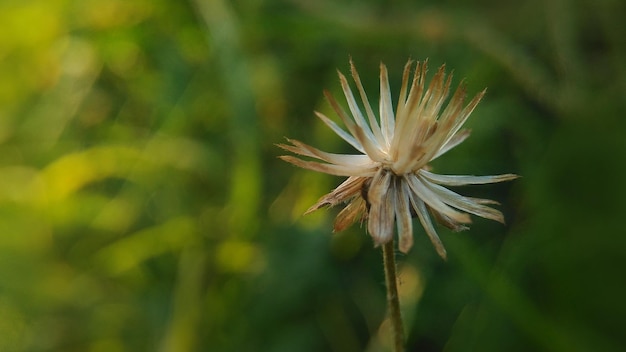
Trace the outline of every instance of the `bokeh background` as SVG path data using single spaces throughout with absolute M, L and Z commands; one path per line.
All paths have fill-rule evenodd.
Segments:
M 456 174 L 519 173 L 524 178 L 505 184 L 462 188 L 460 193 L 500 200 L 507 225 L 476 219 L 470 231 L 459 233 L 438 229 L 450 255 L 447 263 L 439 259 L 420 227 L 415 229 L 416 245 L 408 255 L 398 254 L 403 309 L 410 351 L 623 351 L 626 347 L 626 232 L 625 228 L 626 132 L 626 3 L 619 0 L 441 1 L 167 0 L 1 0 L 0 13 L 0 351 L 387 351 L 390 347 L 385 323 L 385 296 L 381 254 L 358 224 L 343 233 L 331 234 L 336 208 L 301 217 L 310 204 L 339 184 L 342 179 L 298 169 L 276 159 L 281 153 L 274 145 L 289 136 L 333 152 L 350 152 L 350 148 L 313 116 L 314 109 L 333 116 L 321 93 L 325 88 L 341 96 L 336 69 L 346 72 L 352 56 L 372 101 L 377 102 L 379 62 L 386 62 L 395 98 L 406 59 L 430 60 L 431 72 L 442 63 L 455 70 L 455 83 L 464 77 L 472 94 L 488 86 L 488 93 L 468 122 L 473 137 L 432 165 L 438 172 Z

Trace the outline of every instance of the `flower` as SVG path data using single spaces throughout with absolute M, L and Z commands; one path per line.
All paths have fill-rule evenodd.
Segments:
M 378 118 L 374 113 L 352 60 L 350 60 L 351 72 L 365 111 L 365 117 L 356 100 L 345 76 L 338 72 L 341 85 L 351 113 L 350 117 L 327 90 L 323 93 L 347 129 L 343 129 L 322 113 L 316 112 L 317 116 L 340 137 L 355 148 L 360 154 L 337 154 L 325 152 L 294 139 L 287 139 L 289 144 L 277 144 L 281 148 L 297 155 L 318 160 L 309 160 L 287 155 L 280 158 L 299 167 L 348 178 L 307 210 L 306 214 L 325 206 L 334 206 L 340 203 L 348 203 L 336 218 L 333 231 L 341 231 L 358 220 L 367 220 L 367 229 L 377 246 L 393 240 L 394 223 L 398 230 L 400 252 L 407 253 L 413 245 L 412 217 L 417 216 L 439 255 L 445 259 L 446 251 L 432 223 L 431 215 L 441 224 L 455 231 L 465 230 L 471 221 L 469 214 L 505 223 L 500 211 L 487 206 L 498 202 L 463 196 L 445 187 L 502 182 L 518 178 L 513 174 L 490 176 L 441 175 L 431 172 L 428 163 L 460 144 L 470 135 L 470 130 L 460 129 L 484 95 L 485 90 L 476 95 L 467 105 L 463 106 L 466 95 L 465 86 L 461 83 L 447 104 L 445 103 L 450 91 L 452 74 L 446 76 L 445 65 L 441 66 L 425 90 L 427 62 L 417 62 L 411 86 L 409 80 L 413 63 L 410 59 L 405 66 L 397 107 L 394 115 L 386 65 L 380 64 L 380 101 Z

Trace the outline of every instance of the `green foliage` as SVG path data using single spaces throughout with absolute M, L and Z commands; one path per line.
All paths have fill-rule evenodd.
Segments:
M 0 3 L 0 326 L 0 351 L 386 351 L 389 347 L 384 325 L 385 305 L 381 255 L 361 226 L 331 236 L 334 209 L 300 217 L 309 206 L 341 180 L 295 168 L 275 158 L 281 152 L 273 146 L 288 135 L 337 153 L 350 150 L 312 114 L 314 110 L 329 112 L 322 90 L 340 91 L 334 70 L 348 71 L 348 57 L 353 57 L 373 103 L 378 87 L 378 62 L 385 61 L 395 95 L 406 58 L 430 59 L 431 71 L 444 62 L 455 71 L 456 83 L 466 76 L 470 95 L 488 86 L 488 94 L 468 122 L 474 136 L 433 165 L 440 172 L 463 174 L 518 173 L 524 177 L 510 184 L 462 189 L 465 193 L 502 201 L 507 227 L 477 219 L 468 233 L 453 233 L 439 228 L 451 259 L 442 263 L 420 228 L 415 229 L 416 246 L 407 256 L 399 256 L 402 300 L 410 351 L 619 351 L 626 345 L 623 333 L 626 291 L 621 265 L 626 246 L 621 216 L 626 212 L 624 117 L 626 110 L 626 29 L 623 25 L 624 3 L 617 1 L 439 2 L 223 1 L 11 0 Z

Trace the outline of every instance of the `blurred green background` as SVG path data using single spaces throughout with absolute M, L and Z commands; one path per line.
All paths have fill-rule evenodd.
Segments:
M 488 86 L 488 93 L 468 122 L 473 137 L 434 164 L 436 172 L 458 174 L 519 173 L 523 178 L 507 184 L 462 188 L 461 193 L 500 200 L 507 226 L 477 218 L 469 232 L 457 233 L 438 229 L 450 255 L 447 263 L 439 259 L 420 227 L 415 230 L 416 245 L 408 255 L 398 255 L 403 307 L 410 351 L 620 351 L 626 349 L 626 231 L 624 227 L 626 188 L 626 49 L 625 2 L 617 0 L 435 1 L 190 0 L 186 1 L 144 0 L 1 0 L 0 9 L 0 351 L 388 351 L 390 346 L 384 329 L 385 297 L 381 255 L 358 224 L 341 234 L 330 234 L 337 208 L 302 217 L 302 212 L 342 180 L 293 167 L 275 158 L 281 153 L 274 145 L 289 136 L 333 152 L 347 152 L 351 149 L 314 117 L 314 109 L 333 116 L 321 92 L 326 88 L 341 96 L 336 69 L 346 72 L 351 55 L 373 102 L 377 101 L 379 61 L 387 63 L 394 97 L 398 92 L 402 68 L 407 59 L 430 59 L 431 71 L 444 62 L 455 71 L 455 83 L 465 77 L 471 94 Z

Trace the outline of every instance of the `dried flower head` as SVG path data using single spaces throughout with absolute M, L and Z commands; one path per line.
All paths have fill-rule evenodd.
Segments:
M 465 140 L 471 132 L 461 128 L 486 91 L 480 92 L 464 107 L 466 94 L 463 82 L 459 85 L 449 102 L 445 104 L 450 91 L 452 76 L 445 73 L 445 65 L 440 67 L 426 88 L 427 62 L 417 62 L 412 82 L 409 87 L 410 73 L 414 63 L 410 59 L 405 66 L 397 107 L 394 115 L 386 65 L 380 64 L 380 93 L 379 116 L 375 115 L 354 65 L 350 60 L 351 72 L 365 110 L 365 116 L 355 98 L 346 77 L 339 71 L 339 78 L 351 113 L 350 117 L 327 90 L 323 93 L 347 129 L 347 132 L 323 114 L 316 112 L 317 116 L 339 136 L 361 153 L 351 155 L 328 153 L 296 140 L 288 139 L 289 144 L 278 144 L 281 148 L 301 156 L 312 158 L 319 161 L 305 160 L 292 156 L 281 156 L 281 159 L 300 167 L 333 175 L 349 177 L 341 184 L 305 212 L 309 213 L 322 207 L 347 202 L 347 206 L 337 215 L 333 231 L 341 231 L 358 220 L 367 220 L 367 228 L 377 246 L 392 240 L 395 222 L 398 230 L 400 251 L 407 253 L 413 245 L 412 228 L 412 217 L 417 216 L 440 256 L 446 258 L 446 252 L 431 221 L 431 215 L 441 224 L 455 231 L 465 230 L 471 221 L 469 213 L 504 223 L 503 213 L 486 205 L 498 203 L 490 200 L 465 197 L 444 187 L 494 183 L 511 180 L 518 176 L 511 174 L 488 176 L 470 176 L 442 175 L 431 172 L 428 163 L 445 153 Z

